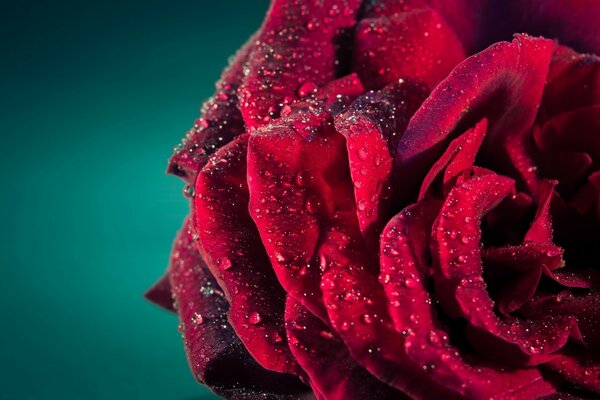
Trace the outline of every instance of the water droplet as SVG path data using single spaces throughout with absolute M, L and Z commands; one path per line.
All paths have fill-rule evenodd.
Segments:
M 186 185 L 184 188 L 183 193 L 185 197 L 190 198 L 194 196 L 194 187 L 191 183 L 190 185 Z
M 334 334 L 328 331 L 322 331 L 321 330 L 320 335 L 322 338 L 330 340 L 334 338 Z
M 365 323 L 366 324 L 371 324 L 373 321 L 373 317 L 368 314 L 363 314 L 361 317 L 361 321 Z
M 233 264 L 231 260 L 227 257 L 222 257 L 217 260 L 217 266 L 218 268 L 223 270 L 227 270 L 233 267 Z
M 368 158 L 368 154 L 366 149 L 363 146 L 356 151 L 357 155 L 357 156 L 360 160 L 364 161 Z
M 194 313 L 192 317 L 192 323 L 196 325 L 200 325 L 204 323 L 205 322 L 205 318 L 199 313 Z
M 257 311 L 253 312 L 248 316 L 248 322 L 253 325 L 257 325 L 261 323 L 262 321 L 262 317 Z

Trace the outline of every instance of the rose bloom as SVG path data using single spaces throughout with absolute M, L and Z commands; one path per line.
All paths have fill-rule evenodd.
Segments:
M 218 82 L 215 95 L 204 104 L 201 115 L 171 158 L 168 171 L 184 179 L 192 210 L 175 242 L 167 274 L 147 294 L 148 299 L 177 312 L 189 362 L 195 377 L 221 396 L 232 399 L 600 399 L 600 57 L 600 0 L 404 0 L 274 0 L 261 28 L 237 54 Z

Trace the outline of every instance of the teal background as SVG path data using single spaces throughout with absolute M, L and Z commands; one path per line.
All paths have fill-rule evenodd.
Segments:
M 188 206 L 182 194 L 182 181 L 163 174 L 172 149 L 196 118 L 202 101 L 212 93 L 214 83 L 227 60 L 259 25 L 268 5 L 266 0 L 176 1 L 140 0 L 14 1 L 0 1 L 0 173 L 1 181 L 0 214 L 0 313 L 0 399 L 206 399 L 215 397 L 193 380 L 186 363 L 175 317 L 143 301 L 142 294 L 166 268 L 172 239 L 186 213 Z

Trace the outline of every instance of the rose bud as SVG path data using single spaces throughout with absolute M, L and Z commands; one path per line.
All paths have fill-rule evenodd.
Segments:
M 176 311 L 193 375 L 217 394 L 232 399 L 575 399 L 600 398 L 600 57 L 600 2 L 589 0 L 440 1 L 274 0 L 261 28 L 238 53 L 217 84 L 216 94 L 202 107 L 202 115 L 172 156 L 167 171 L 184 178 L 192 210 L 176 240 L 167 274 L 146 295 L 151 301 Z

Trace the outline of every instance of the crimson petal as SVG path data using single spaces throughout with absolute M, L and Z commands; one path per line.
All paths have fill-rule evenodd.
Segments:
M 418 200 L 423 199 L 430 189 L 437 177 L 444 171 L 443 181 L 444 191 L 445 195 L 460 176 L 472 168 L 475 158 L 487 131 L 487 120 L 483 119 L 479 123 L 451 142 L 446 150 L 439 159 L 432 167 L 424 179 L 419 194 Z
M 548 82 L 545 87 L 541 110 L 541 114 L 546 119 L 555 115 L 600 103 L 600 59 L 597 55 L 580 54 L 567 47 L 559 46 L 553 56 L 548 75 Z
M 525 316 L 529 318 L 539 318 L 545 315 L 568 315 L 575 316 L 584 341 L 589 346 L 594 349 L 600 349 L 600 325 L 597 316 L 600 311 L 600 293 L 596 292 L 590 292 L 579 295 L 575 295 L 570 291 L 566 290 L 553 295 L 543 296 L 532 301 L 525 306 L 522 311 Z
M 229 320 L 236 333 L 250 352 L 263 367 L 280 372 L 296 373 L 297 365 L 286 344 L 284 322 L 285 293 L 277 281 L 261 242 L 259 234 L 247 210 L 249 196 L 246 181 L 246 159 L 248 135 L 243 135 L 221 149 L 212 156 L 210 160 L 197 176 L 194 199 L 194 214 L 200 246 L 204 259 L 225 293 L 230 304 Z
M 513 42 L 500 42 L 460 63 L 445 80 L 440 83 L 413 117 L 399 143 L 395 162 L 402 179 L 400 183 L 404 189 L 404 199 L 408 198 L 422 179 L 428 166 L 438 159 L 451 139 L 458 133 L 485 117 L 489 123 L 489 129 L 483 149 L 488 159 L 505 168 L 519 161 L 523 151 L 522 137 L 530 127 L 536 115 L 543 89 L 550 59 L 554 45 L 552 41 L 518 35 Z M 498 151 L 498 143 L 502 144 L 503 151 Z M 519 171 L 528 169 L 517 164 Z
M 189 363 L 195 377 L 207 385 L 218 394 L 233 399 L 297 399 L 304 396 L 308 390 L 298 379 L 290 375 L 271 372 L 261 367 L 247 351 L 229 324 L 226 317 L 229 305 L 201 257 L 193 241 L 192 224 L 188 221 L 181 230 L 174 245 L 169 270 L 170 279 L 181 323 L 180 327 Z
M 430 268 L 428 259 L 429 235 L 434 220 L 442 205 L 437 201 L 424 201 L 408 207 L 390 221 L 382 234 L 381 247 L 381 269 L 380 280 L 384 286 L 388 301 L 388 308 L 397 330 L 404 332 L 406 337 L 405 348 L 407 355 L 419 365 L 423 365 L 433 379 L 459 394 L 468 398 L 531 398 L 554 392 L 553 388 L 543 380 L 539 372 L 533 368 L 509 370 L 503 370 L 493 365 L 473 361 L 461 354 L 459 349 L 452 345 L 444 328 L 436 316 L 431 297 L 424 286 Z
M 431 89 L 451 71 L 453 67 L 466 57 L 461 44 L 452 31 L 433 9 L 426 8 L 391 14 L 386 8 L 384 15 L 374 11 L 358 24 L 356 31 L 353 68 L 369 88 L 379 88 L 399 79 L 404 79 L 424 84 Z
M 354 186 L 354 193 L 359 224 L 362 234 L 367 240 L 377 237 L 389 213 L 389 204 L 393 196 L 391 182 L 392 178 L 393 160 L 398 140 L 404 130 L 409 119 L 419 106 L 428 92 L 423 86 L 404 82 L 390 84 L 380 91 L 371 91 L 356 99 L 348 109 L 334 118 L 335 129 L 345 137 L 351 176 Z
M 286 327 L 292 352 L 304 370 L 309 375 L 311 385 L 324 400 L 362 400 L 367 398 L 380 399 L 404 399 L 403 394 L 382 383 L 360 366 L 351 358 L 345 345 L 333 331 L 319 319 L 312 314 L 292 297 L 288 297 L 286 305 Z
M 490 297 L 484 280 L 480 246 L 481 229 L 478 223 L 484 215 L 514 190 L 514 181 L 496 174 L 473 178 L 454 188 L 448 196 L 433 229 L 432 251 L 434 258 L 434 280 L 443 307 L 451 316 L 458 317 L 462 316 L 468 321 L 470 338 L 479 351 L 489 356 L 515 363 L 534 364 L 548 360 L 548 355 L 562 348 L 566 343 L 572 331 L 576 330 L 575 320 L 570 317 L 550 317 L 537 321 L 523 321 L 516 318 L 501 319 L 494 314 L 494 302 Z M 467 217 L 471 223 L 464 222 Z
M 566 381 L 600 395 L 600 364 L 582 351 L 573 350 L 563 355 L 558 359 L 548 363 L 545 367 L 560 374 Z
M 167 172 L 180 176 L 189 183 L 193 184 L 196 174 L 205 164 L 209 156 L 219 148 L 239 135 L 243 134 L 245 130 L 244 121 L 238 107 L 237 91 L 243 76 L 243 67 L 253 46 L 254 39 L 252 37 L 238 52 L 231 63 L 223 72 L 221 78 L 216 84 L 216 91 L 213 96 L 202 105 L 201 116 L 183 139 L 182 143 L 177 146 L 169 162 Z
M 412 398 L 421 400 L 432 399 L 459 399 L 457 395 L 445 387 L 431 380 L 427 371 L 406 356 L 404 348 L 404 338 L 401 333 L 395 330 L 386 307 L 387 301 L 382 288 L 372 274 L 365 261 L 344 255 L 345 249 L 340 249 L 341 254 L 331 260 L 344 260 L 343 263 L 331 262 L 322 278 L 322 285 L 324 298 L 332 325 L 344 342 L 353 358 L 373 375 L 384 382 L 402 391 Z
M 168 311 L 174 312 L 176 311 L 173 304 L 173 300 L 171 288 L 168 273 L 163 276 L 149 289 L 145 292 L 144 297 L 151 302 L 156 305 Z
M 520 308 L 523 304 L 531 299 L 535 293 L 541 277 L 543 273 L 552 274 L 552 270 L 562 265 L 562 249 L 550 244 L 526 243 L 522 245 L 482 249 L 482 259 L 487 280 L 491 286 L 489 291 L 493 291 L 497 309 L 502 313 L 506 315 Z
M 282 106 L 291 102 L 310 86 L 321 85 L 334 79 L 338 72 L 337 58 L 340 42 L 347 31 L 354 26 L 356 13 L 360 5 L 359 0 L 327 0 L 320 2 L 302 2 L 290 0 L 274 0 L 264 22 L 248 61 L 246 75 L 238 92 L 241 111 L 248 129 L 252 130 L 278 117 Z
M 322 319 L 327 318 L 321 298 L 319 283 L 320 270 L 317 249 L 322 227 L 335 212 L 343 213 L 346 218 L 356 219 L 352 185 L 348 170 L 348 163 L 343 137 L 334 131 L 330 115 L 311 107 L 301 112 L 291 114 L 277 125 L 269 126 L 255 132 L 249 140 L 248 159 L 248 180 L 250 192 L 249 208 L 278 278 L 285 290 Z

